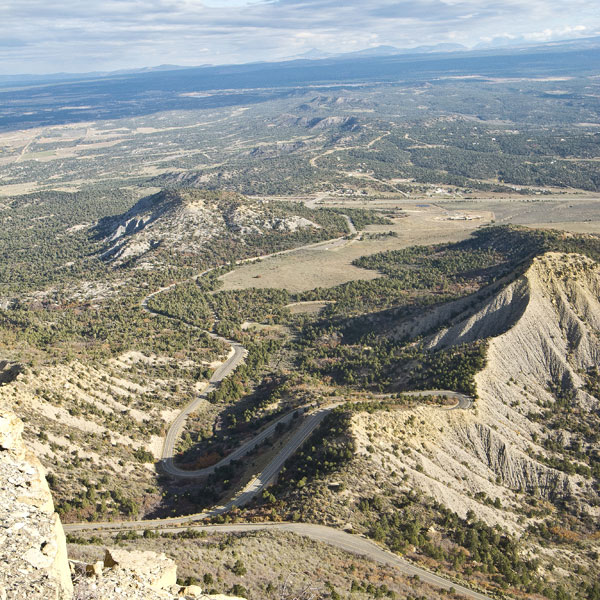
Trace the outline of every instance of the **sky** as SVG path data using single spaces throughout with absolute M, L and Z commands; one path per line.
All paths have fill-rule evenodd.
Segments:
M 107 71 L 170 64 L 187 66 L 279 60 L 300 55 L 313 49 L 333 53 L 349 52 L 389 44 L 401 48 L 451 42 L 473 47 L 479 44 L 519 44 L 600 35 L 600 0 L 594 0 L 331 0 L 1 0 L 0 5 L 0 74 Z

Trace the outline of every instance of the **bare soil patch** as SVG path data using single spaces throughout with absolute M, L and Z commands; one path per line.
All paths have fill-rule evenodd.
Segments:
M 440 201 L 440 206 L 456 211 L 469 212 L 476 210 L 489 211 L 493 213 L 496 224 L 512 223 L 542 228 L 553 228 L 576 232 L 593 233 L 598 232 L 597 223 L 600 223 L 600 199 L 597 195 L 589 194 L 565 195 L 558 196 L 515 198 L 487 198 L 444 201 Z
M 292 303 L 286 306 L 289 310 L 291 314 L 317 314 L 322 311 L 325 306 L 331 302 L 329 301 L 306 301 L 304 302 L 298 302 Z

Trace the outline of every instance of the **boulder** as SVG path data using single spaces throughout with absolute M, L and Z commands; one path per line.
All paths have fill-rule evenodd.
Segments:
M 105 553 L 104 568 L 119 568 L 133 573 L 137 579 L 152 589 L 157 590 L 165 590 L 176 584 L 177 567 L 175 563 L 172 559 L 167 558 L 165 554 L 159 554 L 147 551 L 129 551 L 117 548 L 107 548 Z

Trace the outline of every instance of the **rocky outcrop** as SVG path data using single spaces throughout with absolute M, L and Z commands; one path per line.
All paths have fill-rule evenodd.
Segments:
M 229 230 L 233 232 L 238 232 L 244 235 L 253 234 L 259 234 L 270 230 L 284 232 L 291 232 L 309 227 L 320 229 L 321 226 L 305 218 L 294 215 L 285 217 L 270 215 L 265 215 L 258 211 L 244 206 L 236 206 L 227 211 L 224 215 L 226 224 Z
M 76 597 L 107 600 L 170 600 L 176 598 L 200 598 L 201 589 L 185 595 L 179 594 L 181 587 L 176 585 L 176 563 L 162 554 L 139 551 L 128 551 L 117 548 L 107 548 L 104 560 L 90 565 L 74 562 L 72 564 L 76 583 L 75 588 Z
M 132 573 L 141 580 L 145 581 L 146 585 L 152 589 L 157 590 L 167 589 L 176 584 L 177 567 L 173 560 L 167 558 L 164 554 L 158 555 L 152 552 L 138 551 L 127 551 L 116 548 L 106 549 L 106 555 L 104 561 L 104 565 L 108 567 L 125 569 Z
M 330 117 L 311 119 L 307 126 L 310 129 L 322 130 L 332 128 L 338 128 L 347 131 L 357 131 L 360 127 L 357 117 L 330 116 Z
M 12 382 L 22 371 L 22 366 L 18 364 L 14 363 L 10 363 L 7 361 L 0 361 L 0 385 Z
M 106 244 L 100 258 L 115 264 L 143 257 L 149 258 L 152 250 L 160 248 L 183 254 L 199 254 L 212 242 L 233 238 L 242 245 L 247 235 L 262 235 L 275 232 L 286 233 L 306 228 L 320 229 L 319 225 L 307 219 L 280 209 L 275 209 L 267 202 L 254 201 L 233 193 L 223 192 L 206 192 L 195 190 L 161 192 L 141 200 L 126 213 L 101 220 L 95 228 L 95 235 Z
M 23 423 L 5 406 L 0 403 L 0 600 L 66 600 L 72 597 L 73 589 L 70 576 L 64 531 L 54 508 L 44 469 L 39 461 L 26 447 L 22 439 Z
M 177 567 L 174 561 L 163 554 L 144 551 L 129 551 L 118 548 L 107 548 L 104 560 L 91 564 L 76 562 L 72 563 L 76 583 L 75 590 L 75 598 L 94 600 L 243 600 L 245 599 L 226 596 L 205 595 L 201 587 L 196 585 L 182 586 L 177 585 Z
M 355 116 L 339 116 L 317 117 L 298 116 L 291 114 L 281 114 L 275 121 L 276 126 L 293 127 L 300 127 L 317 131 L 331 129 L 339 129 L 343 131 L 356 131 L 360 129 L 360 122 Z

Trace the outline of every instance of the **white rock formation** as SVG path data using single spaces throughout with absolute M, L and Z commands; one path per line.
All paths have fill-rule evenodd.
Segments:
M 519 490 L 539 496 L 551 513 L 555 500 L 566 502 L 574 512 L 600 518 L 600 499 L 591 479 L 553 468 L 537 457 L 551 456 L 541 441 L 549 434 L 544 425 L 530 416 L 555 405 L 556 400 L 549 388 L 559 386 L 570 395 L 572 405 L 584 414 L 600 410 L 600 401 L 586 391 L 583 373 L 600 363 L 600 266 L 588 258 L 574 254 L 548 253 L 537 258 L 523 275 L 482 302 L 480 306 L 457 316 L 453 324 L 427 339 L 430 348 L 441 348 L 489 337 L 486 367 L 476 377 L 478 396 L 474 409 L 447 411 L 432 407 L 421 407 L 405 414 L 359 415 L 354 420 L 359 452 L 372 443 L 385 455 L 390 469 L 401 471 L 406 468 L 412 486 L 427 493 L 462 516 L 470 509 L 489 523 L 500 523 L 514 530 L 522 529 Z M 396 456 L 391 449 L 398 440 L 404 440 L 412 452 Z M 486 496 L 491 501 L 499 500 L 506 510 L 500 510 L 480 499 Z M 369 427 L 377 427 L 378 434 L 370 439 L 365 434 Z M 569 431 L 563 430 L 564 446 L 569 444 Z

